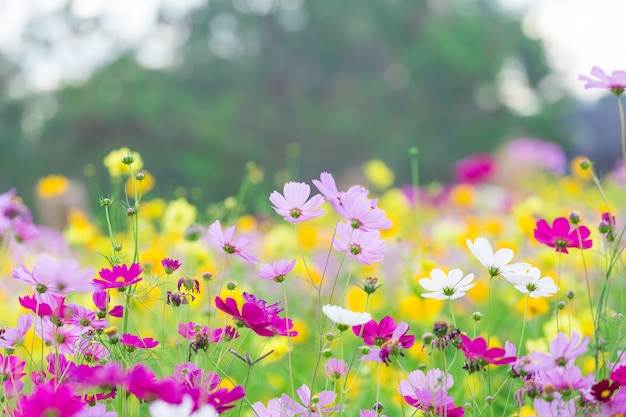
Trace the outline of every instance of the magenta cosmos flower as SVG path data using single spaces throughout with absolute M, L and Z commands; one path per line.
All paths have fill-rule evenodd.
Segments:
M 384 256 L 383 254 L 386 248 L 386 242 L 380 239 L 380 234 L 377 230 L 367 231 L 362 231 L 358 229 L 353 229 L 345 223 L 338 223 L 336 231 L 336 238 L 333 242 L 333 247 L 342 252 L 346 252 L 348 257 L 353 259 L 362 264 L 371 266 L 373 262 L 378 262 L 383 260 Z
M 592 240 L 588 239 L 590 232 L 588 228 L 584 226 L 579 226 L 577 231 L 576 227 L 572 228 L 568 219 L 564 217 L 560 217 L 555 219 L 550 227 L 544 219 L 538 221 L 534 230 L 534 236 L 537 241 L 550 247 L 555 248 L 557 252 L 568 253 L 567 247 L 587 249 L 592 247 Z
M 94 279 L 93 283 L 102 289 L 120 288 L 127 287 L 140 281 L 142 278 L 139 276 L 143 271 L 139 263 L 133 263 L 129 268 L 126 264 L 114 266 L 110 269 L 103 268 L 99 273 L 100 279 Z
M 404 356 L 403 350 L 407 349 L 413 346 L 415 338 L 413 335 L 406 335 L 409 329 L 408 323 L 400 322 L 394 330 L 388 340 L 383 343 L 378 347 L 371 348 L 368 354 L 364 355 L 360 360 L 367 360 L 371 361 L 382 362 L 386 365 L 390 365 L 392 356 Z
M 29 397 L 23 397 L 16 407 L 20 412 L 15 416 L 32 417 L 45 417 L 49 416 L 66 417 L 70 417 L 77 416 L 84 408 L 83 402 L 74 394 L 72 389 L 69 385 L 63 384 L 55 388 L 52 384 L 36 385 L 34 392 Z
M 137 336 L 129 334 L 125 334 L 120 338 L 119 343 L 124 345 L 135 348 L 142 348 L 140 349 L 146 348 L 148 349 L 156 347 L 159 343 L 159 342 L 151 338 L 140 338 Z
M 274 210 L 287 221 L 294 224 L 306 221 L 323 215 L 325 211 L 320 208 L 324 201 L 324 197 L 318 193 L 309 199 L 310 191 L 310 185 L 298 182 L 289 182 L 284 185 L 283 192 L 284 196 L 277 191 L 273 191 L 269 198 L 273 205 Z
M 296 259 L 289 261 L 282 259 L 277 261 L 272 264 L 262 264 L 257 275 L 260 278 L 266 280 L 272 280 L 279 283 L 284 281 L 286 275 L 290 273 L 295 267 Z
M 223 231 L 219 220 L 217 220 L 209 226 L 209 235 L 214 245 L 221 248 L 225 252 L 228 254 L 233 254 L 238 256 L 250 263 L 254 264 L 258 262 L 258 259 L 251 255 L 243 252 L 243 248 L 252 242 L 250 238 L 246 237 L 239 237 L 236 239 L 232 239 L 235 231 L 235 226 L 229 226 Z
M 465 368 L 470 372 L 481 371 L 489 364 L 499 365 L 500 364 L 506 364 L 514 362 L 518 359 L 514 356 L 505 356 L 506 352 L 505 349 L 495 347 L 493 348 L 488 348 L 486 340 L 482 337 L 478 337 L 472 340 L 465 335 L 461 335 L 461 345 L 458 346 L 467 358 L 467 362 Z
M 594 79 L 584 75 L 579 76 L 580 81 L 586 82 L 585 87 L 586 89 L 593 88 L 603 88 L 608 89 L 615 94 L 618 95 L 622 94 L 626 88 L 626 71 L 613 71 L 610 76 L 597 66 L 594 66 L 591 71 L 591 75 L 596 78 Z
M 361 337 L 365 345 L 381 347 L 385 343 L 391 340 L 394 332 L 398 326 L 395 320 L 389 316 L 383 317 L 378 324 L 375 320 L 371 320 L 363 325 L 353 326 L 352 329 L 354 334 Z M 415 335 L 402 335 L 399 340 L 404 343 L 410 340 L 412 345 L 415 339 Z

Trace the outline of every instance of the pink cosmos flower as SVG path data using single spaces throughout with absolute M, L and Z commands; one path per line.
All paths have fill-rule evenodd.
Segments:
M 89 310 L 83 306 L 72 303 L 67 307 L 70 312 L 67 322 L 68 324 L 72 324 L 76 326 L 83 327 L 90 327 L 94 329 L 103 329 L 107 327 L 107 321 L 103 319 L 97 319 L 96 312 Z
M 439 369 L 431 369 L 425 374 L 420 370 L 413 371 L 408 376 L 407 380 L 402 380 L 399 385 L 398 390 L 408 404 L 424 412 L 431 412 L 434 410 L 437 415 L 453 417 L 462 417 L 464 414 L 464 408 L 454 406 L 454 398 L 448 395 L 447 391 L 452 387 L 454 381 L 451 375 L 443 372 Z
M 19 346 L 24 343 L 24 338 L 26 334 L 30 328 L 33 322 L 33 316 L 25 314 L 18 317 L 18 325 L 16 328 L 12 328 L 4 329 L 4 331 L 0 332 L 0 347 L 3 348 L 15 349 L 15 347 Z
M 594 88 L 603 88 L 611 90 L 614 94 L 619 95 L 626 89 L 626 71 L 613 71 L 609 77 L 603 70 L 596 66 L 594 66 L 591 71 L 591 75 L 596 78 L 593 79 L 585 75 L 579 75 L 579 80 L 585 82 L 585 89 Z
M 467 358 L 467 362 L 465 367 L 470 373 L 472 372 L 484 370 L 487 365 L 490 364 L 498 365 L 512 363 L 518 359 L 514 356 L 505 356 L 506 352 L 505 349 L 495 347 L 493 348 L 488 348 L 486 340 L 482 337 L 478 337 L 472 340 L 465 335 L 461 335 L 461 344 L 459 348 Z
M 380 414 L 380 416 L 377 411 L 373 410 L 359 410 L 359 417 L 388 417 L 384 414 Z
M 140 338 L 136 336 L 129 334 L 123 334 L 121 338 L 119 339 L 119 343 L 130 347 L 137 348 L 145 348 L 149 349 L 155 347 L 160 343 L 151 338 Z
M 345 223 L 338 223 L 336 231 L 336 238 L 333 242 L 333 247 L 342 252 L 346 252 L 348 257 L 353 259 L 362 264 L 367 265 L 372 265 L 372 263 L 381 261 L 384 257 L 383 253 L 386 248 L 386 242 L 379 239 L 381 233 L 376 230 L 366 232 L 357 229 L 353 229 Z
M 335 358 L 331 358 L 326 362 L 325 367 L 326 374 L 329 379 L 333 380 L 337 380 L 342 378 L 347 375 L 348 369 L 348 363 L 343 360 Z
M 271 323 L 271 320 L 266 310 L 254 303 L 250 302 L 243 303 L 240 313 L 236 300 L 230 297 L 222 300 L 219 296 L 215 298 L 215 304 L 218 309 L 233 317 L 238 327 L 247 327 L 251 329 L 260 336 L 273 336 L 274 332 L 269 327 Z
M 58 326 L 51 321 L 50 317 L 44 317 L 40 320 L 37 320 L 35 324 L 35 330 L 39 337 L 59 351 L 60 353 L 69 355 L 74 354 L 80 337 L 82 333 L 82 329 L 76 326 L 66 325 Z
M 359 192 L 349 192 L 342 195 L 341 204 L 337 209 L 338 213 L 347 220 L 352 228 L 364 231 L 391 229 L 392 223 L 391 219 L 387 218 L 385 211 L 377 207 L 373 208 L 373 204 L 371 200 L 367 198 L 366 194 Z
M 142 278 L 139 276 L 143 270 L 139 263 L 133 263 L 129 268 L 126 264 L 113 266 L 112 269 L 103 268 L 99 273 L 100 279 L 94 279 L 93 283 L 101 289 L 109 289 L 114 288 L 121 289 L 139 282 Z
M 339 411 L 342 407 L 333 405 L 336 398 L 337 394 L 332 391 L 325 390 L 316 395 L 315 397 L 317 401 L 313 401 L 310 388 L 305 384 L 296 390 L 302 404 L 296 402 L 296 401 L 285 394 L 282 394 L 281 401 L 287 410 L 291 412 L 296 416 L 319 417 L 325 417 L 335 412 Z
M 607 403 L 601 403 L 602 415 L 611 416 L 620 416 L 620 414 L 624 415 L 623 414 L 626 409 L 626 386 L 623 386 L 617 391 L 613 397 L 612 401 Z
M 587 348 L 589 343 L 589 337 L 582 338 L 581 334 L 577 332 L 573 332 L 570 341 L 565 333 L 560 333 L 550 342 L 550 353 L 541 352 L 535 351 L 530 353 L 529 357 L 535 362 L 524 366 L 524 370 L 528 372 L 541 370 L 545 371 L 559 367 L 571 367 L 576 358 L 587 352 Z
M 79 417 L 117 417 L 118 413 L 114 411 L 107 411 L 105 404 L 99 403 L 92 406 L 86 406 L 83 410 L 79 415 Z
M 42 294 L 47 292 L 51 294 L 60 296 L 65 295 L 73 291 L 84 292 L 90 292 L 94 290 L 91 281 L 94 271 L 92 268 L 81 269 L 79 262 L 73 259 L 62 260 L 56 259 L 48 255 L 44 254 L 38 257 L 31 272 L 23 265 L 15 269 L 12 274 L 12 277 L 18 280 L 31 285 L 37 293 Z
M 557 391 L 551 401 L 547 401 L 541 398 L 537 399 L 533 402 L 533 407 L 538 416 L 539 417 L 551 417 L 555 416 L 562 417 L 575 417 L 576 413 L 576 403 L 574 399 L 565 402 Z
M 279 283 L 284 281 L 286 275 L 290 273 L 295 267 L 296 259 L 291 260 L 293 261 L 288 261 L 284 259 L 280 259 L 272 264 L 262 264 L 257 275 L 260 278 L 266 280 L 272 280 Z
M 310 191 L 310 187 L 307 183 L 293 182 L 289 182 L 284 185 L 283 192 L 284 196 L 275 190 L 271 193 L 269 198 L 273 205 L 274 210 L 287 221 L 294 224 L 303 222 L 323 215 L 325 211 L 320 208 L 324 201 L 323 195 L 317 194 L 309 199 Z
M 183 391 L 182 386 L 172 378 L 157 379 L 156 375 L 148 368 L 145 365 L 139 364 L 133 367 L 127 374 L 126 382 L 127 390 L 141 400 L 151 401 L 159 399 L 172 404 L 177 404 L 182 401 Z
M 83 402 L 75 396 L 72 388 L 67 384 L 62 384 L 56 387 L 50 384 L 42 384 L 35 387 L 34 391 L 30 396 L 21 398 L 15 409 L 20 410 L 15 416 L 22 417 L 46 417 L 50 416 L 65 417 L 77 417 L 84 407 Z
M 251 255 L 243 252 L 243 248 L 251 243 L 251 239 L 247 237 L 238 237 L 237 239 L 233 239 L 235 228 L 235 226 L 227 227 L 224 232 L 218 219 L 209 226 L 209 235 L 214 245 L 222 249 L 228 254 L 233 254 L 239 256 L 246 261 L 253 264 L 257 263 L 258 259 Z
M 354 194 L 362 194 L 366 196 L 369 194 L 368 190 L 360 186 L 356 185 L 352 186 L 347 192 L 338 191 L 335 181 L 331 174 L 327 172 L 322 172 L 320 175 L 320 180 L 312 180 L 313 184 L 317 187 L 327 201 L 330 202 L 334 209 L 341 215 L 343 200 L 347 194 L 353 195 Z M 375 208 L 377 204 L 377 199 L 368 201 L 371 203 L 371 208 Z
M 239 400 L 245 396 L 245 389 L 240 385 L 236 385 L 231 391 L 226 388 L 221 388 L 208 394 L 207 404 L 212 405 L 217 411 L 219 415 L 235 407 L 235 402 Z
M 178 333 L 185 338 L 189 340 L 192 340 L 198 336 L 195 335 L 201 334 L 205 335 L 208 341 L 212 343 L 218 343 L 222 338 L 224 329 L 220 328 L 212 330 L 205 326 L 200 325 L 193 322 L 186 323 L 178 323 Z
M 273 398 L 268 401 L 267 407 L 263 406 L 265 405 L 259 401 L 252 404 L 252 408 L 256 417 L 292 417 L 294 416 L 293 412 L 286 410 L 282 404 L 279 398 Z
M 587 249 L 592 247 L 592 240 L 588 239 L 590 232 L 588 228 L 584 226 L 579 226 L 577 231 L 576 227 L 572 228 L 568 219 L 564 217 L 554 219 L 551 228 L 544 219 L 537 222 L 534 232 L 534 236 L 538 242 L 542 243 L 550 247 L 555 248 L 557 252 L 568 253 L 567 247 Z
M 202 369 L 197 368 L 196 364 L 188 362 L 174 366 L 174 378 L 184 386 L 190 389 L 197 388 L 202 388 L 208 392 L 216 389 L 219 385 L 221 381 L 218 375 L 213 372 L 206 372 Z
M 559 390 L 589 390 L 594 383 L 594 375 L 589 373 L 586 377 L 582 377 L 582 372 L 578 366 L 573 366 L 568 368 L 561 367 L 554 368 L 547 371 L 540 371 L 535 374 L 535 381 L 543 386 L 544 385 L 549 385 Z

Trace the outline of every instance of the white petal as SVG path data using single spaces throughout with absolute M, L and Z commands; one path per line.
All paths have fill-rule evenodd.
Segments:
M 499 268 L 509 263 L 513 258 L 514 254 L 513 250 L 506 248 L 500 248 L 495 254 L 493 260 L 493 267 Z

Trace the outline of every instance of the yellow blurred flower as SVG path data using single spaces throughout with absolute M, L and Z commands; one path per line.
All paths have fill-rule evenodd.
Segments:
M 528 300 L 528 307 L 526 319 L 530 319 L 542 315 L 549 311 L 549 301 L 545 298 L 534 298 L 530 297 Z M 517 310 L 523 314 L 526 306 L 527 297 L 522 297 L 517 304 Z
M 144 194 L 154 188 L 156 181 L 153 175 L 147 171 L 142 171 L 144 178 L 140 181 L 135 178 L 135 184 L 138 194 L 140 193 Z M 133 183 L 130 177 L 126 181 L 125 187 L 127 195 L 132 196 L 134 195 L 134 190 Z
M 160 219 L 163 215 L 165 211 L 167 204 L 164 199 L 154 199 L 142 203 L 141 208 L 141 217 L 147 219 L 151 220 L 155 220 Z
M 66 177 L 59 175 L 50 175 L 39 179 L 37 186 L 37 195 L 42 198 L 49 198 L 60 195 L 64 194 L 67 190 L 69 185 L 69 181 Z
M 258 223 L 255 217 L 251 215 L 243 215 L 237 219 L 235 226 L 239 232 L 244 233 L 250 233 L 256 230 L 258 226 Z
M 587 157 L 583 156 L 577 156 L 570 161 L 570 169 L 573 175 L 577 178 L 582 180 L 587 181 L 591 180 L 592 176 L 592 172 L 590 168 L 586 169 L 581 168 L 581 163 L 590 161 Z M 590 162 L 589 165 L 591 167 Z
M 87 245 L 94 242 L 100 235 L 100 230 L 94 225 L 90 221 L 85 212 L 79 209 L 73 208 L 68 212 L 68 225 L 64 234 L 69 244 L 79 246 Z
M 166 208 L 163 216 L 162 225 L 163 231 L 167 234 L 171 234 L 179 237 L 183 235 L 187 228 L 195 222 L 197 211 L 196 207 L 188 203 L 186 199 L 180 197 L 179 199 L 170 201 Z
M 364 166 L 364 173 L 369 182 L 376 188 L 379 190 L 383 190 L 387 188 L 392 185 L 395 179 L 395 175 L 384 162 L 378 159 L 374 159 L 367 162 Z
M 474 189 L 471 185 L 463 184 L 457 184 L 451 189 L 450 194 L 450 201 L 455 205 L 459 207 L 469 207 L 473 205 L 475 200 L 475 194 Z
M 121 159 L 128 156 L 132 156 L 135 160 L 132 164 L 133 173 L 138 173 L 143 167 L 143 162 L 140 154 L 136 152 L 132 152 L 129 148 L 124 147 L 119 149 L 111 151 L 104 159 L 103 164 L 109 171 L 109 175 L 114 178 L 117 178 L 123 175 L 128 175 L 130 172 L 129 166 L 123 163 Z

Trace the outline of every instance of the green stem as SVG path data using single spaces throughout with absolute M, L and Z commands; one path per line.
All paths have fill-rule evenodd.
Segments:
M 523 323 L 521 332 L 520 336 L 520 340 L 518 346 L 517 352 L 517 356 L 520 357 L 522 356 L 523 337 L 524 337 L 525 330 L 527 319 L 527 315 L 530 295 L 528 294 L 527 294 L 524 313 Z
M 288 362 L 289 370 L 290 384 L 292 393 L 292 397 L 296 398 L 295 397 L 295 393 L 293 373 L 292 359 L 291 352 L 292 348 L 292 344 L 289 327 L 287 329 L 288 354 Z M 285 286 L 281 284 L 283 291 L 283 295 L 285 306 L 285 315 L 289 321 L 289 315 L 287 297 Z
M 623 158 L 625 177 L 626 175 L 626 131 L 624 115 L 623 107 L 621 99 L 621 96 L 618 95 L 617 97 L 621 128 L 621 136 L 622 158 Z

